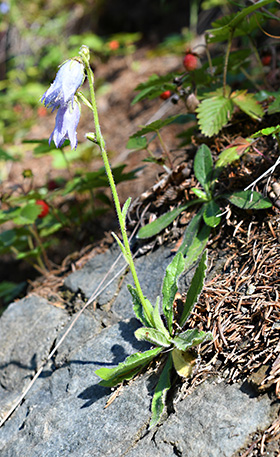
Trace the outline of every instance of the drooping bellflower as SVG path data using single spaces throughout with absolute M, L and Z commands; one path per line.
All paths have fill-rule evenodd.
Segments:
M 68 104 L 60 106 L 57 113 L 55 127 L 49 139 L 49 144 L 53 140 L 57 148 L 60 148 L 66 139 L 70 139 L 71 148 L 73 149 L 77 147 L 77 135 L 76 130 L 79 122 L 80 116 L 80 104 L 75 100 L 68 102 Z
M 70 100 L 72 101 L 75 94 L 78 89 L 82 84 L 84 80 L 84 65 L 79 61 L 74 59 L 70 59 L 63 64 L 60 68 L 58 72 L 54 81 L 49 88 L 44 94 L 41 101 L 46 106 L 50 106 L 54 109 L 67 104 Z

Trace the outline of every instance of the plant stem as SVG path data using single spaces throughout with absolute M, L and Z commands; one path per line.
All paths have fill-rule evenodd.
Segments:
M 231 47 L 233 38 L 234 30 L 232 27 L 230 34 L 227 47 L 225 58 L 223 76 L 223 96 L 226 97 L 226 81 L 228 64 Z
M 169 162 L 171 170 L 172 168 L 173 170 L 173 166 L 171 157 L 169 152 L 163 140 L 161 135 L 160 134 L 159 130 L 156 130 L 156 133 L 157 135 L 163 150 Z
M 149 321 L 153 320 L 147 306 L 145 300 L 138 278 L 133 260 L 125 225 L 125 221 L 122 214 L 119 198 L 107 154 L 105 146 L 105 142 L 101 132 L 96 102 L 94 87 L 94 76 L 89 64 L 89 61 L 83 55 L 83 59 L 89 83 L 91 101 L 94 120 L 96 133 L 96 141 L 100 148 L 105 168 L 111 189 L 114 202 L 118 218 L 123 240 L 123 243 L 125 248 L 127 261 L 131 270 L 137 292 L 145 313 Z

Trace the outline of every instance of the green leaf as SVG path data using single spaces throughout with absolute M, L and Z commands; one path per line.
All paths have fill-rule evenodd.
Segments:
M 231 118 L 234 108 L 232 100 L 221 95 L 216 95 L 216 96 L 204 99 L 197 108 L 198 118 L 198 123 L 201 130 L 203 134 L 210 137 L 218 133 L 228 122 Z
M 126 148 L 129 149 L 137 151 L 138 150 L 146 149 L 148 144 L 147 139 L 146 137 L 141 137 L 141 136 L 139 137 L 130 137 L 130 138 L 126 145 Z
M 185 269 L 187 270 L 195 263 L 202 253 L 207 244 L 211 230 L 211 227 L 207 225 L 203 225 L 201 229 L 194 238 L 192 242 L 188 247 L 189 248 L 184 250 L 186 251 L 185 258 L 186 258 L 185 265 Z
M 222 168 L 235 161 L 239 159 L 240 157 L 238 153 L 237 152 L 237 147 L 231 147 L 226 149 L 221 153 L 219 154 L 218 159 L 215 165 L 217 169 L 218 168 Z
M 21 208 L 17 216 L 18 217 L 13 218 L 13 222 L 18 225 L 33 224 L 36 220 L 38 216 L 41 212 L 42 210 L 41 206 L 36 204 L 37 203 L 27 203 L 25 206 L 21 207 Z
M 169 332 L 171 334 L 172 330 L 173 320 L 173 304 L 177 290 L 178 290 L 177 283 L 179 277 L 183 272 L 185 268 L 185 263 L 184 258 L 181 252 L 178 252 L 166 269 L 165 276 L 163 281 L 162 292 L 162 301 L 163 311 L 166 318 Z
M 213 169 L 213 162 L 211 152 L 208 146 L 203 143 L 199 148 L 195 156 L 194 163 L 194 172 L 197 179 L 205 190 L 207 195 L 209 195 L 211 186 L 211 180 Z
M 208 200 L 208 198 L 205 192 L 199 189 L 195 188 L 191 188 L 192 192 L 200 199 L 206 201 Z
M 231 14 L 231 15 L 223 17 L 223 18 L 220 22 L 216 21 L 217 26 L 219 27 L 206 31 L 206 35 L 211 36 L 206 40 L 209 42 L 220 41 L 224 41 L 228 39 L 232 30 L 235 30 L 241 27 L 243 21 L 248 35 L 248 33 L 252 30 L 248 31 L 248 23 L 243 20 L 253 12 L 258 9 L 272 2 L 269 0 L 262 0 L 246 8 L 243 8 L 240 12 Z M 221 27 L 218 25 L 223 23 L 225 24 Z
M 166 328 L 160 315 L 160 297 L 157 297 L 156 303 L 154 308 L 152 316 L 154 327 L 164 333 L 167 338 L 169 338 L 169 334 Z
M 279 92 L 276 96 L 274 101 L 270 104 L 269 104 L 267 113 L 270 115 L 275 113 L 279 113 L 280 111 L 280 95 Z
M 128 289 L 132 297 L 133 305 L 133 309 L 136 316 L 144 326 L 148 326 L 149 327 L 153 326 L 153 323 L 149 321 L 147 317 L 145 315 L 141 301 L 138 294 L 137 290 L 130 285 L 127 285 Z M 150 302 L 146 297 L 145 300 L 146 306 L 149 310 L 151 316 L 153 312 L 153 308 Z
M 206 274 L 207 266 L 207 253 L 205 250 L 197 268 L 192 279 L 186 298 L 181 318 L 179 323 L 180 327 L 184 326 L 195 304 L 196 303 L 201 292 L 204 284 L 204 279 Z
M 172 361 L 172 357 L 170 353 L 166 362 L 157 384 L 155 390 L 152 402 L 151 411 L 152 413 L 149 426 L 149 430 L 159 423 L 161 417 L 164 410 L 165 405 L 166 395 L 171 386 L 171 377 Z
M 157 329 L 146 327 L 141 327 L 135 331 L 135 336 L 138 340 L 143 341 L 147 341 L 157 346 L 159 346 L 167 348 L 171 345 L 171 340 L 169 336 L 167 338 L 166 334 L 161 331 Z
M 128 210 L 132 199 L 133 198 L 129 197 L 124 204 L 122 210 L 122 214 L 123 220 L 125 223 L 127 212 Z
M 140 137 L 148 133 L 157 131 L 163 127 L 168 125 L 172 123 L 178 118 L 180 117 L 180 115 L 177 115 L 169 117 L 168 118 L 164 120 L 160 119 L 153 122 L 144 127 L 129 138 L 133 138 Z
M 211 227 L 215 227 L 219 225 L 222 218 L 218 216 L 221 212 L 219 205 L 213 200 L 212 200 L 205 204 L 205 209 L 203 214 L 203 218 L 206 224 Z
M 204 210 L 204 204 L 201 209 L 198 212 L 191 220 L 188 225 L 185 231 L 183 240 L 179 249 L 178 248 L 178 252 L 182 252 L 183 255 L 186 259 L 188 256 L 188 252 L 193 242 L 197 235 L 201 221 Z
M 265 209 L 271 207 L 272 205 L 271 201 L 267 197 L 263 197 L 259 192 L 248 190 L 246 191 L 241 191 L 223 195 L 221 196 L 228 200 L 237 207 L 248 210 L 248 209 L 252 210 L 253 209 L 257 210 L 260 209 Z
M 128 258 L 128 257 L 125 246 L 123 244 L 117 235 L 113 232 L 111 232 L 112 235 L 115 240 L 118 244 L 118 246 L 119 246 L 122 253 L 127 263 L 129 263 Z
M 138 231 L 137 236 L 138 239 L 144 239 L 149 238 L 161 232 L 165 228 L 173 222 L 181 213 L 183 211 L 189 207 L 198 203 L 200 203 L 204 200 L 194 200 L 176 208 L 171 211 L 166 213 L 159 217 L 154 221 L 147 225 L 143 227 Z
M 15 298 L 23 291 L 27 284 L 26 282 L 22 282 L 18 283 L 7 281 L 4 281 L 0 282 L 0 297 L 5 303 L 9 303 Z
M 61 222 L 54 222 L 53 219 L 52 219 L 51 223 L 46 226 L 45 226 L 42 228 L 40 228 L 40 232 L 39 232 L 41 237 L 46 237 L 51 235 L 56 232 L 60 230 L 63 226 Z
M 162 347 L 158 347 L 147 351 L 143 353 L 136 353 L 126 358 L 127 359 L 116 367 L 112 368 L 101 368 L 95 371 L 95 374 L 104 379 L 99 384 L 103 386 L 112 387 L 120 383 L 124 380 L 129 380 L 138 372 L 159 354 L 163 349 Z
M 176 348 L 180 350 L 184 351 L 200 344 L 205 341 L 213 340 L 213 336 L 211 332 L 207 332 L 201 331 L 196 328 L 194 329 L 188 329 L 188 330 L 177 335 L 173 338 L 173 342 Z
M 270 127 L 262 129 L 252 135 L 251 138 L 257 138 L 261 136 L 275 135 L 279 134 L 280 130 L 280 125 L 278 125 L 276 126 Z
M 238 91 L 236 91 L 231 94 L 231 99 L 236 106 L 237 106 L 244 112 L 252 118 L 254 119 L 261 120 L 264 114 L 264 111 L 261 105 L 258 103 L 253 94 L 248 94 L 246 90 Z

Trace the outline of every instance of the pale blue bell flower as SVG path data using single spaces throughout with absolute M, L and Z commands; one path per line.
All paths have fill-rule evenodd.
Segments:
M 44 94 L 41 101 L 46 106 L 50 106 L 54 109 L 63 105 L 66 105 L 69 101 L 73 101 L 73 97 L 78 89 L 82 84 L 84 80 L 84 65 L 79 61 L 74 59 L 70 59 L 63 64 L 58 71 L 56 77 L 54 81 L 49 88 Z
M 51 135 L 49 141 L 49 145 L 53 139 L 57 148 L 61 147 L 66 139 L 70 139 L 71 149 L 75 149 L 77 146 L 77 135 L 76 130 L 79 122 L 80 116 L 80 104 L 75 100 L 68 102 L 68 104 L 59 107 L 56 117 L 56 121 L 54 130 Z

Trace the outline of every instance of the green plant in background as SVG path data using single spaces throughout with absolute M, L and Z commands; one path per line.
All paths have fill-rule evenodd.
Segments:
M 192 188 L 193 193 L 198 197 L 164 214 L 154 221 L 138 230 L 137 238 L 142 239 L 149 238 L 159 233 L 170 224 L 184 211 L 188 208 L 194 205 L 201 205 L 201 208 L 193 218 L 186 229 L 183 241 L 179 251 L 183 253 L 187 258 L 187 267 L 191 266 L 206 246 L 212 228 L 217 227 L 221 221 L 221 216 L 223 211 L 220 206 L 220 201 L 225 200 L 238 207 L 245 210 L 257 210 L 269 208 L 273 205 L 268 198 L 263 197 L 260 193 L 250 190 L 233 192 L 217 193 L 215 190 L 218 178 L 225 166 L 239 159 L 240 153 L 237 146 L 226 149 L 220 155 L 214 167 L 210 149 L 204 143 L 197 151 L 194 161 L 194 175 L 203 188 Z M 248 139 L 243 146 L 243 152 L 250 146 L 252 139 Z
M 190 377 L 196 362 L 196 355 L 193 348 L 213 338 L 211 332 L 205 332 L 195 328 L 185 329 L 188 318 L 202 291 L 207 265 L 205 251 L 195 272 L 181 310 L 176 312 L 174 307 L 175 296 L 178 290 L 177 281 L 186 268 L 186 260 L 181 252 L 177 254 L 167 268 L 162 287 L 162 304 L 158 296 L 155 307 L 145 298 L 149 311 L 148 315 L 142 305 L 136 289 L 129 286 L 133 301 L 133 308 L 136 316 L 144 326 L 136 330 L 135 336 L 138 340 L 150 342 L 157 347 L 142 353 L 138 352 L 130 356 L 116 367 L 112 368 L 100 368 L 95 373 L 104 380 L 99 383 L 103 386 L 112 387 L 132 378 L 146 367 L 151 361 L 159 356 L 163 366 L 159 367 L 160 375 L 155 390 L 152 402 L 152 413 L 150 423 L 150 429 L 159 423 L 164 411 L 167 393 L 172 384 L 172 367 L 174 366 L 178 374 L 184 378 Z M 163 317 L 160 315 L 162 306 Z

